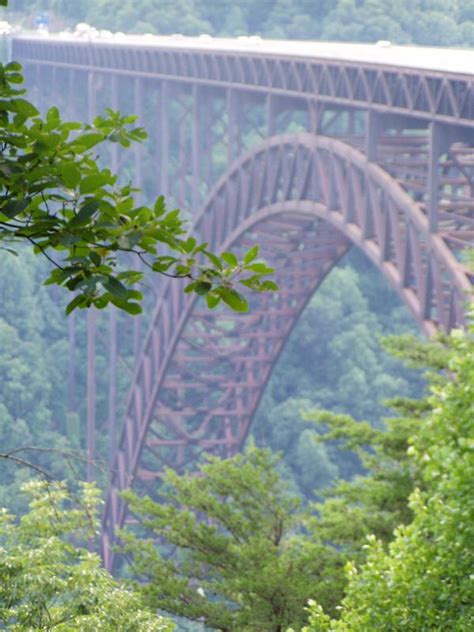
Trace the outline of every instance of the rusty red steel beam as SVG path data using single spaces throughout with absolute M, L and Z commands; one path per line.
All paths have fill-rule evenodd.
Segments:
M 147 78 L 161 79 L 181 83 L 190 83 L 271 95 L 276 95 L 394 114 L 408 115 L 434 121 L 459 124 L 474 127 L 474 77 L 470 75 L 404 68 L 344 60 L 304 59 L 288 55 L 256 54 L 252 52 L 232 52 L 158 48 L 148 45 L 127 45 L 93 42 L 40 41 L 34 38 L 14 37 L 12 45 L 13 56 L 25 63 L 35 66 L 47 66 Z
M 263 243 L 263 256 L 276 267 L 282 290 L 275 295 L 254 297 L 250 316 L 205 311 L 197 300 L 183 293 L 179 283 L 169 283 L 156 307 L 135 371 L 105 507 L 102 546 L 105 565 L 112 569 L 116 529 L 123 525 L 128 511 L 118 493 L 129 486 L 147 484 L 139 478 L 141 471 L 151 485 L 165 464 L 190 465 L 205 448 L 228 456 L 242 445 L 273 367 L 302 310 L 322 280 L 352 243 L 360 247 L 392 283 L 426 333 L 462 324 L 465 303 L 472 284 L 441 236 L 430 232 L 428 220 L 420 208 L 389 174 L 368 160 L 360 151 L 338 140 L 304 133 L 271 137 L 237 160 L 213 188 L 194 228 L 214 249 L 241 248 L 249 236 Z M 280 241 L 263 239 L 278 232 Z
M 123 78 L 133 78 L 135 87 L 148 78 L 160 89 L 159 146 L 162 192 L 196 204 L 200 195 L 198 175 L 209 185 L 213 176 L 212 155 L 200 166 L 199 155 L 202 134 L 197 127 L 190 144 L 185 134 L 185 119 L 209 128 L 211 108 L 204 117 L 205 101 L 211 92 L 222 120 L 228 115 L 228 125 L 206 133 L 205 151 L 209 151 L 228 136 L 227 152 L 229 161 L 241 152 L 248 130 L 263 135 L 278 132 L 277 115 L 288 106 L 308 110 L 308 127 L 321 133 L 345 122 L 344 108 L 367 110 L 366 136 L 357 136 L 353 115 L 345 132 L 347 143 L 306 134 L 270 138 L 238 160 L 212 190 L 196 228 L 217 249 L 259 242 L 266 258 L 275 265 L 281 290 L 277 298 L 260 297 L 247 317 L 212 315 L 169 285 L 156 309 L 144 347 L 138 358 L 125 421 L 111 471 L 113 475 L 104 518 L 103 547 L 105 564 L 110 568 L 114 559 L 109 547 L 126 516 L 126 507 L 117 495 L 122 488 L 158 479 L 163 466 L 190 466 L 204 449 L 228 455 L 240 447 L 250 426 L 251 419 L 287 336 L 314 290 L 350 244 L 357 244 L 388 277 L 427 334 L 461 324 L 471 281 L 453 252 L 472 243 L 473 148 L 474 106 L 472 77 L 324 60 L 288 60 L 282 56 L 173 51 L 83 43 L 55 44 L 15 39 L 13 52 L 34 69 L 37 79 L 68 72 L 90 88 L 106 85 L 105 74 L 111 75 L 114 90 Z M 170 101 L 181 103 L 181 121 L 177 156 L 171 152 Z M 173 182 L 165 168 L 170 159 L 180 161 Z M 255 116 L 255 109 L 264 110 L 263 128 Z M 142 89 L 134 89 L 135 103 L 140 104 Z

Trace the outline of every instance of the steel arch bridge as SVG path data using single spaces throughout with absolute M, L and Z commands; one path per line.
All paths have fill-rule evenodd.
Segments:
M 195 209 L 195 231 L 216 250 L 245 248 L 259 242 L 264 258 L 275 266 L 281 290 L 277 295 L 254 297 L 249 316 L 206 311 L 198 300 L 183 293 L 179 282 L 163 284 L 142 346 L 136 345 L 136 362 L 121 431 L 114 445 L 110 484 L 104 516 L 102 541 L 105 566 L 112 569 L 115 532 L 127 519 L 127 508 L 118 493 L 132 485 L 153 489 L 164 466 L 187 467 L 205 450 L 228 456 L 241 447 L 271 371 L 303 308 L 326 275 L 353 244 L 362 249 L 397 291 L 427 335 L 461 325 L 472 280 L 460 257 L 462 249 L 472 246 L 474 234 L 474 79 L 451 50 L 437 60 L 443 71 L 396 56 L 396 51 L 380 52 L 375 47 L 339 46 L 338 51 L 322 46 L 318 57 L 307 44 L 281 43 L 246 45 L 237 42 L 166 38 L 78 41 L 72 38 L 47 39 L 20 37 L 13 40 L 13 56 L 24 63 L 28 79 L 40 105 L 61 101 L 70 114 L 92 117 L 103 105 L 132 109 L 145 119 L 154 140 L 147 148 L 137 147 L 131 160 L 112 150 L 112 166 L 126 173 L 135 171 L 135 180 L 150 193 L 164 193 L 184 208 Z M 88 396 L 89 452 L 94 453 L 95 391 L 90 369 Z M 111 368 L 117 360 L 117 323 L 111 329 Z M 111 369 L 109 416 L 115 422 L 114 373 Z M 89 318 L 90 364 L 93 368 L 94 317 Z

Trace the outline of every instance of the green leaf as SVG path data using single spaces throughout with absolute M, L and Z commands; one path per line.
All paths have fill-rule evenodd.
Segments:
M 274 270 L 274 269 L 269 267 L 264 263 L 255 263 L 248 266 L 246 266 L 246 269 L 257 273 L 261 275 L 266 275 L 273 274 Z
M 248 250 L 243 259 L 243 263 L 246 265 L 250 263 L 258 256 L 259 252 L 259 247 L 260 246 L 256 245 L 252 247 L 252 248 Z
M 269 280 L 265 280 L 260 284 L 259 288 L 258 288 L 260 292 L 269 291 L 278 291 L 279 288 L 277 284 L 273 281 Z
M 111 276 L 102 282 L 103 287 L 108 291 L 114 296 L 122 300 L 127 300 L 129 296 L 129 292 L 125 286 L 119 281 L 114 277 Z
M 61 177 L 63 182 L 67 188 L 74 189 L 78 186 L 81 181 L 81 173 L 79 169 L 74 163 L 70 162 L 68 163 L 64 163 L 61 168 Z
M 40 114 L 38 109 L 31 103 L 25 99 L 21 98 L 14 98 L 10 100 L 10 111 L 18 112 L 28 118 L 30 117 L 37 116 Z
M 20 72 L 22 69 L 22 65 L 15 61 L 13 61 L 6 64 L 4 68 L 6 72 Z M 0 0 L 0 6 L 2 6 L 2 4 Z M 3 6 L 6 6 L 6 2 L 5 4 Z
M 212 288 L 212 284 L 210 282 L 204 281 L 197 281 L 194 288 L 195 292 L 199 295 L 204 295 L 208 293 Z
M 206 295 L 206 299 L 207 305 L 209 309 L 214 309 L 219 304 L 221 299 L 218 295 L 213 292 L 208 292 Z
M 222 271 L 223 268 L 221 260 L 217 256 L 210 252 L 206 250 L 202 250 L 203 254 L 209 259 L 218 270 Z
M 152 265 L 152 269 L 157 272 L 162 273 L 160 272 L 165 272 L 174 264 L 179 260 L 174 257 L 168 256 L 162 256 L 155 260 Z
M 223 260 L 231 267 L 237 267 L 238 265 L 238 260 L 236 256 L 233 253 L 229 252 L 225 252 L 221 254 L 222 261 Z
M 193 281 L 184 288 L 184 292 L 186 293 L 190 293 L 194 291 L 197 283 L 194 281 Z
M 66 316 L 67 315 L 68 315 L 75 309 L 79 307 L 79 308 L 84 306 L 86 302 L 86 298 L 83 294 L 78 294 L 73 300 L 69 302 L 65 309 Z
M 71 227 L 78 227 L 87 223 L 94 214 L 98 209 L 101 201 L 94 199 L 89 199 L 81 208 L 75 217 L 70 220 L 69 225 Z
M 138 315 L 142 313 L 142 307 L 137 303 L 125 301 L 120 300 L 115 297 L 111 297 L 111 302 L 117 307 L 123 310 L 132 315 Z
M 195 247 L 196 243 L 196 239 L 192 237 L 190 237 L 181 245 L 183 246 L 183 250 L 188 254 L 192 252 Z
M 81 146 L 85 148 L 85 149 L 89 149 L 96 145 L 104 140 L 104 135 L 100 133 L 94 132 L 96 133 L 86 133 L 79 136 L 70 144 L 76 146 Z
M 27 208 L 30 203 L 30 199 L 25 198 L 21 200 L 10 200 L 5 204 L 1 210 L 3 214 L 12 219 L 23 212 Z
M 134 270 L 126 270 L 116 275 L 117 279 L 126 282 L 129 286 L 142 280 L 144 275 L 143 272 Z
M 166 212 L 166 206 L 164 196 L 160 195 L 156 200 L 153 208 L 155 216 L 158 217 L 162 215 Z
M 140 291 L 131 289 L 128 290 L 128 295 L 129 301 L 133 299 L 139 301 L 143 299 L 143 295 Z
M 180 215 L 180 210 L 178 209 L 174 209 L 168 213 L 167 214 L 165 217 L 165 221 L 168 222 L 173 222 L 173 221 L 178 219 Z
M 94 265 L 99 266 L 101 265 L 102 260 L 100 256 L 97 252 L 93 251 L 92 250 L 89 254 L 89 257 L 94 264 Z
M 225 303 L 232 309 L 237 312 L 247 312 L 249 307 L 247 302 L 245 298 L 234 289 L 225 287 L 219 287 L 216 291 Z
M 176 265 L 175 272 L 177 275 L 184 276 L 189 276 L 190 272 L 190 266 L 179 264 L 180 265 Z
M 99 172 L 94 174 L 87 176 L 83 178 L 80 184 L 80 190 L 81 194 L 87 194 L 93 192 L 107 184 L 111 183 L 111 176 L 103 172 Z
M 257 275 L 257 274 L 250 277 L 243 279 L 239 279 L 239 283 L 249 288 L 254 289 L 258 289 L 259 286 L 261 282 L 260 279 L 261 279 L 260 275 Z
M 48 122 L 56 122 L 60 120 L 60 114 L 59 109 L 55 106 L 54 106 L 49 109 L 47 113 L 46 118 Z

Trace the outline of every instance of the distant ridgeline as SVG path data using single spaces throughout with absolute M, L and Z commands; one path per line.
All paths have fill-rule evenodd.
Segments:
M 38 17 L 47 14 L 50 27 L 55 30 L 72 26 L 79 22 L 88 22 L 99 28 L 128 32 L 144 33 L 197 35 L 203 33 L 232 37 L 257 33 L 269 38 L 310 39 L 344 41 L 375 42 L 379 40 L 388 40 L 398 44 L 410 44 L 448 46 L 474 46 L 474 3 L 469 0 L 398 0 L 388 3 L 384 0 L 260 0 L 247 1 L 221 0 L 144 0 L 138 3 L 133 0 L 32 0 L 15 0 L 8 14 L 33 28 L 38 24 Z

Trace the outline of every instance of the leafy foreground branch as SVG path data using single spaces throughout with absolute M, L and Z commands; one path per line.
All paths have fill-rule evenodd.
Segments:
M 277 290 L 276 283 L 263 279 L 274 271 L 258 260 L 258 247 L 251 248 L 240 262 L 230 251 L 219 256 L 207 250 L 208 245 L 189 236 L 179 210 L 168 210 L 162 196 L 151 207 L 138 204 L 134 196 L 137 191 L 131 185 L 119 186 L 117 175 L 98 164 L 96 152 L 104 142 L 114 142 L 126 147 L 147 137 L 143 128 L 133 127 L 136 116 L 124 116 L 109 109 L 90 124 L 62 121 L 58 108 L 52 107 L 43 119 L 35 106 L 24 98 L 25 91 L 17 87 L 23 80 L 20 64 L 13 62 L 7 65 L 0 65 L 0 248 L 16 254 L 15 243 L 27 243 L 49 260 L 53 269 L 46 283 L 60 285 L 75 293 L 66 311 L 93 306 L 102 309 L 110 303 L 132 314 L 140 313 L 142 295 L 136 288 L 143 278 L 143 268 L 169 277 L 190 279 L 185 291 L 206 296 L 208 306 L 213 309 L 222 301 L 235 311 L 247 311 L 247 299 L 235 288 L 238 284 L 259 292 Z M 135 269 L 120 267 L 120 256 L 132 253 L 140 265 Z
M 31 496 L 30 511 L 18 521 L 4 510 L 0 514 L 0 627 L 10 630 L 41 630 L 94 632 L 101 630 L 108 632 L 170 632 L 174 625 L 145 608 L 139 595 L 114 580 L 102 567 L 99 556 L 76 544 L 94 538 L 97 533 L 98 490 L 84 483 L 80 496 L 72 498 L 63 484 L 34 481 L 24 486 L 24 491 Z

